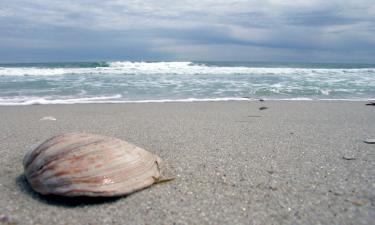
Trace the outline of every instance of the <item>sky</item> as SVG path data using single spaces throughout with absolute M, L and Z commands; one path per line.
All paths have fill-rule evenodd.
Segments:
M 0 0 L 0 62 L 39 62 L 62 61 L 118 60 L 143 61 L 154 60 L 177 61 L 260 61 L 323 62 L 344 62 L 375 63 L 375 0 L 195 0 L 35 0 Z

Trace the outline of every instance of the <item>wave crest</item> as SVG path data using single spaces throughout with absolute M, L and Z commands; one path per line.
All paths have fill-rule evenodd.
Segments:
M 244 75 L 248 74 L 269 75 L 307 75 L 311 76 L 318 75 L 343 75 L 347 74 L 352 75 L 359 73 L 375 73 L 375 68 L 363 68 L 343 69 L 335 68 L 337 69 L 295 68 L 261 67 L 235 66 L 223 66 L 200 64 L 189 62 L 141 62 L 117 61 L 115 62 L 108 62 L 104 64 L 98 64 L 94 67 L 63 67 L 57 68 L 35 67 L 0 67 L 0 76 L 50 76 L 73 75 L 100 75 L 104 74 L 119 75 L 219 75 Z

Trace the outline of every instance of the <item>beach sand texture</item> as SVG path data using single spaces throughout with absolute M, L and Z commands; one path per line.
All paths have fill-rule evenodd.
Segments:
M 236 102 L 162 103 L 132 104 L 95 104 L 0 107 L 0 224 L 217 224 L 375 224 L 375 145 L 362 142 L 367 138 L 375 138 L 375 106 L 366 106 L 364 102 L 334 101 L 269 101 L 261 102 Z M 160 156 L 168 164 L 168 173 L 175 177 L 174 181 L 160 184 L 125 197 L 113 199 L 70 199 L 40 196 L 31 190 L 23 176 L 22 160 L 24 155 L 32 146 L 54 135 L 71 131 L 89 132 L 117 137 L 131 142 Z M 44 117 L 53 117 L 57 120 L 40 120 Z M 263 106 L 269 107 L 263 111 L 258 109 Z

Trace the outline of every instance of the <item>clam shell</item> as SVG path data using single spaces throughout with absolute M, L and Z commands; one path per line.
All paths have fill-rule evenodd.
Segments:
M 117 196 L 126 195 L 149 186 L 158 181 L 161 176 L 161 167 L 162 160 L 157 156 L 145 150 L 127 142 L 116 138 L 98 135 L 82 133 L 70 133 L 53 137 L 45 141 L 37 147 L 25 155 L 23 162 L 26 177 L 30 185 L 35 191 L 44 195 L 50 194 L 66 196 Z

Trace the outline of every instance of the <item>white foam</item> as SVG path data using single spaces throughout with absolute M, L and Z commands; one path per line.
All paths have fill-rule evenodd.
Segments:
M 330 95 L 331 91 L 332 90 L 328 90 L 324 89 L 325 90 L 320 90 L 320 92 L 324 95 L 328 95 L 326 96 Z
M 114 104 L 129 103 L 161 103 L 184 102 L 215 102 L 238 101 L 258 101 L 258 98 L 231 97 L 221 98 L 197 98 L 175 99 L 161 99 L 139 100 L 112 100 L 115 99 L 113 96 L 109 96 L 105 97 L 104 96 L 100 97 L 84 98 L 60 99 L 44 99 L 46 98 L 31 99 L 27 100 L 18 98 L 18 99 L 0 99 L 0 106 L 16 106 L 39 105 L 58 105 L 81 104 L 99 104 L 110 103 Z M 374 101 L 375 98 L 369 98 L 347 99 L 317 99 L 301 97 L 294 98 L 263 98 L 264 100 L 269 101 Z
M 87 75 L 94 74 L 132 75 L 142 74 L 145 75 L 157 74 L 162 75 L 186 75 L 213 74 L 215 75 L 220 74 L 224 75 L 229 74 L 239 75 L 244 74 L 275 75 L 288 75 L 299 76 L 308 75 L 312 76 L 333 75 L 351 75 L 360 73 L 363 74 L 375 74 L 375 68 L 345 69 L 323 69 L 301 68 L 266 68 L 256 67 L 234 66 L 209 66 L 202 64 L 197 64 L 190 62 L 141 62 L 119 61 L 117 62 L 108 62 L 109 67 L 77 68 L 52 68 L 30 67 L 0 67 L 0 76 L 55 76 L 73 74 L 71 75 L 83 74 Z
M 60 99 L 42 98 L 34 97 L 30 97 L 22 96 L 24 97 L 4 98 L 0 98 L 0 105 L 10 106 L 15 105 L 37 105 L 58 104 L 67 104 L 88 103 L 101 103 L 112 102 L 116 102 L 116 101 L 112 99 L 118 99 L 122 97 L 122 95 L 115 95 L 111 96 L 107 96 L 89 97 L 80 98 Z
M 105 103 L 157 103 L 178 102 L 206 102 L 229 101 L 249 101 L 249 99 L 236 97 L 230 98 L 231 97 L 225 98 L 204 98 L 200 99 L 196 98 L 176 99 L 161 99 L 139 100 L 112 100 L 116 98 L 110 96 L 108 97 L 101 97 L 83 98 L 61 99 L 56 99 L 36 98 L 27 100 L 26 98 L 0 99 L 0 105 L 6 106 L 29 105 L 36 105 L 59 104 L 76 104 Z

